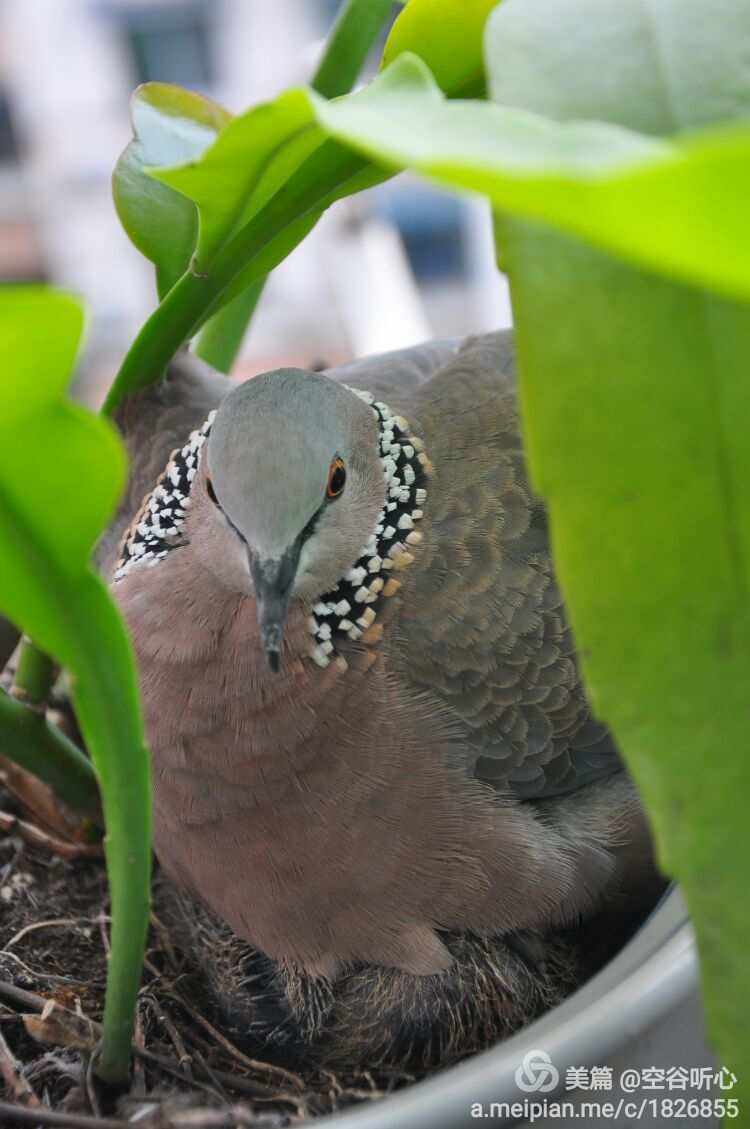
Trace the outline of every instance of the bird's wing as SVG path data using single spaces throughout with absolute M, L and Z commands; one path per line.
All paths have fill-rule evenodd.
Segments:
M 405 570 L 392 653 L 394 664 L 417 691 L 436 696 L 460 726 L 476 776 L 528 799 L 559 795 L 617 771 L 621 766 L 611 734 L 592 717 L 578 671 L 573 642 L 551 563 L 545 509 L 527 482 L 518 421 L 512 336 L 504 332 L 466 341 L 454 357 L 412 395 L 412 421 L 435 468 L 429 482 L 419 566 Z
M 129 480 L 126 491 L 113 521 L 99 543 L 96 556 L 98 567 L 105 577 L 111 576 L 118 559 L 122 539 L 128 527 L 162 473 L 171 453 L 185 442 L 193 429 L 198 428 L 232 386 L 231 381 L 186 352 L 178 355 L 170 365 L 164 380 L 125 400 L 115 413 L 114 420 L 126 444 L 130 462 Z
M 375 355 L 327 370 L 324 374 L 353 388 L 369 391 L 377 398 L 386 399 L 395 409 L 408 400 L 418 388 L 432 377 L 434 373 L 456 355 L 462 343 L 462 339 L 446 339 L 427 342 L 412 347 Z

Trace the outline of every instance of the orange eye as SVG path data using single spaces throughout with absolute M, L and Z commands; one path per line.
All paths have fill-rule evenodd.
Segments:
M 345 465 L 342 459 L 337 456 L 332 461 L 329 468 L 327 488 L 326 493 L 328 498 L 337 498 L 342 492 L 346 482 L 346 472 Z

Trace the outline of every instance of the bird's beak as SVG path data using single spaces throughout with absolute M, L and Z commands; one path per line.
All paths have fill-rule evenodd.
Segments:
M 280 655 L 289 602 L 298 565 L 301 545 L 297 542 L 278 559 L 259 557 L 248 549 L 248 559 L 256 597 L 256 609 L 263 647 L 271 670 L 278 673 L 280 666 Z

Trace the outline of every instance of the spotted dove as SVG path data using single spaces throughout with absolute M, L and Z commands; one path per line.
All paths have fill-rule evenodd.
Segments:
M 360 961 L 419 975 L 440 972 L 451 964 L 441 931 L 487 936 L 565 924 L 588 914 L 618 890 L 637 884 L 649 861 L 648 835 L 638 802 L 608 731 L 590 713 L 550 556 L 545 511 L 527 483 L 519 428 L 511 336 L 495 334 L 464 341 L 440 342 L 319 373 L 284 368 L 235 386 L 194 361 L 180 361 L 166 382 L 126 403 L 118 417 L 134 459 L 130 489 L 101 555 L 134 641 L 154 770 L 155 849 L 166 872 L 263 953 L 310 976 L 334 979 L 346 964 Z

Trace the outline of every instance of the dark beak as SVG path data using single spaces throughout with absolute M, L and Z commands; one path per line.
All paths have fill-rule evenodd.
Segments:
M 248 551 L 249 566 L 255 590 L 257 615 L 262 643 L 270 669 L 277 673 L 280 668 L 280 656 L 289 601 L 298 566 L 301 544 L 296 543 L 278 559 L 263 559 Z

